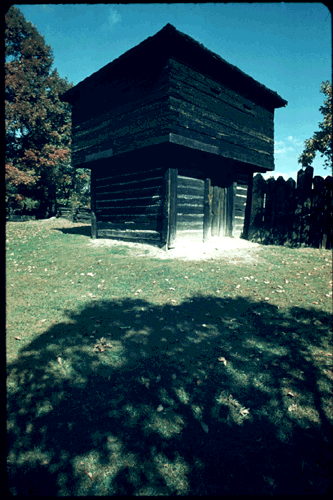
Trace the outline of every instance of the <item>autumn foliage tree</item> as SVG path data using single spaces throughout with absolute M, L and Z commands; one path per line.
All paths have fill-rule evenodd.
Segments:
M 324 105 L 319 108 L 320 111 L 323 115 L 323 121 L 319 125 L 319 131 L 315 132 L 312 138 L 306 140 L 304 149 L 298 160 L 302 167 L 306 167 L 311 165 L 318 151 L 324 160 L 324 168 L 330 167 L 332 170 L 332 84 L 328 81 L 321 83 L 320 92 L 324 94 L 326 98 L 324 101 Z
M 7 203 L 13 205 L 18 204 L 22 207 L 28 205 L 27 200 L 33 200 L 40 210 L 50 214 L 54 213 L 57 195 L 66 185 L 73 184 L 73 173 L 70 165 L 71 117 L 69 104 L 60 101 L 59 96 L 72 86 L 67 80 L 60 77 L 56 69 L 52 69 L 53 61 L 52 50 L 33 24 L 26 20 L 18 8 L 11 6 L 5 17 L 5 121 L 6 149 L 5 174 Z

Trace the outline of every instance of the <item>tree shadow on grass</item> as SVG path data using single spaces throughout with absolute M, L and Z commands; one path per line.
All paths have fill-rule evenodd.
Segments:
M 157 306 L 140 299 L 93 302 L 81 311 L 67 311 L 67 321 L 53 326 L 22 349 L 17 360 L 7 365 L 7 412 L 8 480 L 10 491 L 16 495 L 101 495 L 134 494 L 138 495 L 249 494 L 326 494 L 331 484 L 332 425 L 328 418 L 332 387 L 332 374 L 327 363 L 329 316 L 325 312 L 295 308 L 283 314 L 273 305 L 252 303 L 246 298 L 229 299 L 195 296 L 180 304 Z
M 83 226 L 78 226 L 67 228 L 54 228 L 52 229 L 56 231 L 60 231 L 64 234 L 82 235 L 90 238 L 91 236 L 91 225 L 81 225 Z

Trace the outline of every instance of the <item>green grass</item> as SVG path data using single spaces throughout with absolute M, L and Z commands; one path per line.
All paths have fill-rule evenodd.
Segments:
M 8 484 L 13 495 L 98 495 L 323 494 L 331 487 L 332 445 L 332 343 L 331 330 L 332 302 L 331 251 L 312 249 L 290 249 L 272 246 L 258 247 L 256 264 L 219 259 L 202 261 L 158 260 L 145 255 L 136 258 L 126 244 L 108 247 L 90 245 L 90 227 L 59 219 L 6 224 L 6 315 Z

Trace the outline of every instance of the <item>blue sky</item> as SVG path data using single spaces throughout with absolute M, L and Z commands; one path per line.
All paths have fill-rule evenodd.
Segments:
M 324 95 L 320 93 L 321 82 L 331 79 L 332 68 L 331 37 L 331 13 L 324 4 L 316 3 L 223 3 L 89 4 L 37 4 L 25 5 L 16 4 L 27 20 L 31 21 L 53 49 L 55 69 L 75 85 L 148 37 L 153 35 L 168 23 L 190 36 L 287 100 L 288 106 L 275 110 L 275 173 L 294 177 L 301 167 L 297 160 L 302 151 L 304 142 L 312 136 L 322 118 L 319 108 L 323 103 Z M 324 169 L 321 158 L 318 154 L 313 164 L 315 175 L 325 176 L 332 173 Z

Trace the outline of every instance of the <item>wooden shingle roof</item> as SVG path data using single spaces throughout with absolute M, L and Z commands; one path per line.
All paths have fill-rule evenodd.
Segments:
M 246 97 L 251 98 L 264 104 L 273 109 L 286 106 L 287 102 L 275 92 L 258 82 L 235 66 L 229 63 L 215 53 L 206 48 L 191 37 L 179 31 L 169 23 L 154 35 L 146 39 L 76 85 L 63 94 L 62 100 L 73 104 L 81 92 L 85 93 L 93 90 L 98 83 L 106 79 L 112 82 L 112 77 L 125 68 L 140 63 L 144 64 L 148 61 L 159 61 L 174 57 L 204 74 L 218 81 Z

